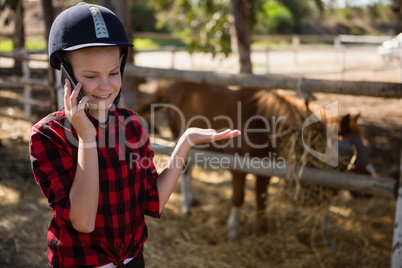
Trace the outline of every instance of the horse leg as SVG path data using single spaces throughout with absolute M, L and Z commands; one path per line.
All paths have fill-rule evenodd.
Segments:
M 265 232 L 266 230 L 266 221 L 264 216 L 265 212 L 267 195 L 268 195 L 268 188 L 270 177 L 258 176 L 256 178 L 256 202 L 257 206 L 256 215 L 256 224 L 257 232 Z
M 233 171 L 232 174 L 232 185 L 233 189 L 232 194 L 232 206 L 230 214 L 228 221 L 229 233 L 229 238 L 238 238 L 240 235 L 239 229 L 240 225 L 240 209 L 244 201 L 245 178 L 245 173 Z
M 193 164 L 186 160 L 186 164 L 184 168 L 183 168 L 181 184 L 181 196 L 182 206 L 181 210 L 183 214 L 190 214 L 191 212 L 191 205 L 192 207 L 194 200 L 195 202 L 195 197 L 193 192 L 192 189 L 191 180 L 192 178 L 191 173 L 192 175 L 192 170 Z

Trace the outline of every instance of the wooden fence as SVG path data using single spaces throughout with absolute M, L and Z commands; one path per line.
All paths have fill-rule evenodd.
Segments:
M 29 56 L 26 50 L 16 51 L 12 53 L 0 53 L 0 57 L 13 59 L 22 61 L 22 77 L 10 76 L 11 77 L 0 78 L 0 88 L 10 88 L 23 87 L 23 98 L 13 98 L 10 96 L 0 96 L 0 98 L 6 99 L 12 101 L 16 101 L 24 105 L 24 120 L 30 120 L 31 114 L 32 106 L 51 107 L 55 104 L 50 100 L 45 101 L 36 99 L 32 96 L 33 90 L 38 89 L 47 89 L 54 93 L 54 90 L 47 80 L 40 79 L 36 79 L 31 77 L 31 71 L 29 65 L 29 61 L 33 60 L 38 61 L 48 61 L 36 58 L 36 59 Z
M 296 38 L 299 42 L 308 43 L 324 43 L 322 42 L 330 43 L 334 43 L 338 42 L 343 43 L 370 43 L 379 44 L 383 42 L 392 38 L 392 36 L 373 36 L 351 35 L 327 35 L 329 34 L 311 35 L 279 34 L 271 34 L 267 35 L 254 35 L 250 38 L 254 41 L 263 41 L 267 40 L 272 41 L 285 41 L 293 43 Z M 136 32 L 136 38 L 142 38 L 172 40 L 182 40 L 187 38 L 190 39 L 194 37 L 188 36 L 175 36 L 171 34 L 167 33 L 143 32 Z
M 394 198 L 396 182 L 393 180 L 381 178 L 376 178 L 364 175 L 355 174 L 312 168 L 304 168 L 300 181 L 312 184 L 342 189 L 347 189 L 351 190 L 383 197 Z M 274 176 L 286 178 L 289 172 L 288 167 L 277 167 L 269 160 L 263 160 L 256 165 L 256 159 L 237 155 L 233 155 L 196 149 L 191 149 L 188 155 L 189 161 L 201 166 L 209 168 L 217 168 L 217 163 L 224 163 L 224 168 L 246 172 L 264 176 Z M 173 151 L 173 147 L 155 143 L 151 143 L 151 149 L 156 153 L 170 155 Z M 223 159 L 226 161 L 221 161 Z
M 376 195 L 396 198 L 395 225 L 391 253 L 391 268 L 401 268 L 402 260 L 402 152 L 399 183 L 392 180 L 388 180 L 383 178 L 374 178 L 367 176 L 353 174 L 349 174 L 333 171 L 307 168 L 303 171 L 300 181 L 308 182 L 314 184 L 338 188 L 344 188 L 365 193 L 370 193 Z M 205 83 L 221 85 L 235 85 L 245 87 L 272 88 L 297 89 L 300 84 L 300 80 L 296 78 L 276 75 L 265 75 L 237 74 L 237 75 L 206 72 L 183 71 L 163 69 L 148 68 L 131 65 L 126 66 L 126 75 L 142 77 L 150 77 L 162 79 L 172 79 L 200 83 Z M 320 92 L 369 96 L 401 99 L 402 95 L 402 83 L 361 82 L 336 81 L 309 79 L 303 79 L 302 84 L 302 90 L 309 92 Z M 257 167 L 247 164 L 240 166 L 235 165 L 236 162 L 232 156 L 213 153 L 210 157 L 220 158 L 225 157 L 229 160 L 224 163 L 230 163 L 230 168 L 261 175 L 273 175 L 282 177 L 286 177 L 288 173 L 288 169 L 267 168 Z M 152 148 L 156 153 L 167 154 L 171 154 L 173 148 L 162 146 L 158 144 L 152 144 Z M 188 157 L 194 159 L 194 155 L 198 152 L 191 150 Z M 204 159 L 208 159 L 208 153 L 203 151 L 202 152 Z M 241 159 L 242 163 L 248 163 L 249 159 Z
M 371 66 L 363 65 L 365 66 L 350 66 L 346 64 L 347 54 L 357 50 L 361 50 L 362 46 L 350 46 L 340 45 L 331 47 L 313 46 L 304 47 L 300 46 L 296 43 L 292 47 L 286 48 L 281 48 L 261 47 L 252 49 L 252 53 L 262 53 L 266 59 L 261 63 L 264 64 L 265 74 L 269 74 L 273 73 L 280 74 L 303 75 L 316 75 L 337 74 L 342 81 L 346 73 L 358 71 L 376 71 L 399 70 L 397 81 L 402 82 L 402 58 L 400 58 L 399 62 L 388 62 L 384 61 L 384 63 Z M 296 66 L 300 66 L 300 55 L 307 52 L 326 51 L 332 51 L 338 60 L 337 59 L 338 65 L 330 69 L 322 70 L 322 69 L 294 71 L 273 71 L 270 63 L 270 59 L 273 52 L 279 52 L 287 51 L 292 53 L 293 63 Z M 187 52 L 187 48 L 170 46 L 162 49 L 154 49 L 136 50 L 136 54 L 158 52 L 170 52 L 170 68 L 176 68 L 177 63 L 176 55 L 180 52 Z M 193 55 L 189 55 L 191 64 L 193 64 Z
M 286 72 L 280 71 L 281 74 L 305 75 L 338 74 L 341 80 L 344 78 L 345 73 L 355 71 L 382 71 L 399 69 L 399 82 L 402 82 L 402 56 L 398 62 L 386 62 L 377 64 L 374 66 L 347 66 L 346 62 L 347 54 L 357 50 L 365 49 L 365 45 L 379 45 L 383 42 L 392 38 L 392 36 L 372 36 L 350 35 L 259 35 L 252 37 L 253 41 L 286 41 L 290 43 L 291 47 L 262 47 L 252 48 L 252 52 L 263 53 L 265 57 L 264 65 L 266 74 L 272 73 L 270 59 L 272 53 L 280 51 L 288 51 L 292 53 L 293 57 L 293 64 L 297 66 L 300 62 L 299 58 L 302 53 L 310 51 L 333 51 L 334 55 L 338 58 L 338 66 L 331 69 L 324 70 L 320 69 L 306 71 L 304 70 L 295 72 L 295 71 Z M 162 49 L 136 50 L 136 53 L 158 52 L 163 51 L 171 53 L 170 60 L 170 68 L 176 68 L 176 59 L 175 55 L 179 52 L 188 51 L 182 47 L 169 46 Z M 167 39 L 184 39 L 184 37 L 174 36 L 168 34 L 142 33 L 138 33 L 136 38 Z M 324 43 L 333 43 L 332 48 L 331 46 L 301 45 L 303 43 Z M 194 56 L 190 55 L 192 62 Z
M 219 85 L 234 85 L 244 87 L 264 88 L 271 89 L 279 88 L 284 89 L 299 89 L 306 92 L 315 92 L 332 93 L 379 97 L 394 98 L 402 98 L 402 83 L 369 82 L 363 81 L 348 81 L 326 80 L 299 78 L 283 75 L 264 75 L 242 74 L 230 74 L 211 72 L 189 71 L 170 69 L 163 69 L 142 67 L 133 65 L 127 65 L 125 69 L 125 75 L 179 80 L 190 82 L 214 84 Z
M 300 79 L 279 75 L 275 75 L 227 74 L 209 72 L 187 71 L 183 71 L 168 69 L 161 69 L 141 67 L 132 65 L 127 65 L 125 71 L 125 75 L 141 77 L 149 77 L 161 79 L 169 79 L 200 83 L 204 83 L 220 85 L 235 85 L 243 87 L 271 88 L 296 89 Z M 304 79 L 302 89 L 307 92 L 319 92 L 345 94 L 392 98 L 402 98 L 402 83 L 362 82 L 336 81 L 308 79 Z M 340 172 L 312 170 L 307 169 L 306 174 L 310 178 L 304 177 L 303 180 L 308 180 L 313 177 L 309 182 L 317 184 L 324 184 L 328 186 L 341 188 L 346 186 L 344 178 L 347 180 L 365 181 L 359 186 L 351 186 L 357 191 L 361 190 L 365 192 L 370 191 L 374 194 L 382 192 L 380 195 L 394 196 L 396 184 L 394 181 L 383 181 L 387 186 L 381 186 L 370 177 L 366 176 L 346 174 Z M 276 173 L 280 171 L 270 170 L 271 171 L 255 169 L 248 169 L 242 171 L 256 173 L 264 172 L 264 174 L 276 175 Z M 164 153 L 169 152 L 167 148 L 155 145 L 156 152 Z M 378 187 L 383 189 L 387 194 L 381 191 L 373 190 Z M 372 190 L 367 190 L 370 186 L 374 186 Z M 285 174 L 281 171 L 281 175 Z

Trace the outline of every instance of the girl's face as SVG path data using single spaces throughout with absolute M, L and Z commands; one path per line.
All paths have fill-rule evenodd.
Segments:
M 98 119 L 106 115 L 109 108 L 113 103 L 119 92 L 121 87 L 120 62 L 120 51 L 118 47 L 94 47 L 71 52 L 70 60 L 74 75 L 77 81 L 82 83 L 82 94 L 90 97 L 89 102 L 93 108 L 89 109 L 89 113 L 94 117 Z

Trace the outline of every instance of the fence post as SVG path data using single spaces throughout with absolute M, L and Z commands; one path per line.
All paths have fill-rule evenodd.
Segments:
M 340 35 L 339 35 L 335 37 L 334 42 L 334 48 L 336 54 L 337 54 L 339 65 L 340 63 L 339 78 L 341 80 L 345 79 L 344 78 L 345 64 L 345 57 L 346 49 L 344 45 L 342 45 L 342 40 Z
M 300 41 L 300 39 L 298 35 L 294 35 L 292 38 L 292 43 L 294 58 L 294 64 L 297 65 L 298 65 L 298 52 Z
M 402 47 L 400 47 L 399 52 L 399 82 L 402 83 Z
M 340 80 L 344 80 L 345 67 L 346 57 L 346 49 L 344 45 L 340 45 L 338 49 L 339 49 L 340 67 L 339 74 L 339 78 Z
M 267 73 L 267 75 L 270 71 L 269 62 L 269 57 L 270 49 L 271 48 L 267 47 L 265 49 L 265 73 Z
M 396 206 L 395 218 L 394 227 L 392 247 L 391 256 L 391 268 L 402 268 L 402 148 L 401 148 L 400 171 L 398 187 Z
M 55 72 L 55 80 L 56 78 L 55 85 L 56 92 L 57 106 L 57 110 L 59 110 L 63 108 L 64 106 L 64 90 L 63 85 L 61 81 L 61 71 L 57 70 Z
M 175 58 L 176 48 L 173 48 L 171 52 L 171 69 L 174 69 L 175 65 Z
M 18 56 L 16 57 L 20 57 L 22 59 L 22 63 L 23 81 L 26 83 L 24 87 L 24 91 L 23 95 L 25 100 L 27 100 L 31 99 L 32 85 L 28 84 L 27 82 L 29 81 L 30 77 L 30 72 L 28 54 L 26 50 L 22 49 L 17 52 Z M 31 114 L 31 104 L 25 101 L 24 106 L 24 115 L 25 119 L 30 120 Z

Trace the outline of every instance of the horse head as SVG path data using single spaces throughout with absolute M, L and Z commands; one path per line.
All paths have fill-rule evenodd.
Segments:
M 257 106 L 258 108 L 257 113 L 267 118 L 273 117 L 277 118 L 282 117 L 287 120 L 281 120 L 277 126 L 275 135 L 280 144 L 277 149 L 279 154 L 283 156 L 294 165 L 306 165 L 321 168 L 334 168 L 338 170 L 367 174 L 375 176 L 375 172 L 370 162 L 364 143 L 364 132 L 362 127 L 358 123 L 359 114 L 348 114 L 341 116 L 333 115 L 328 113 L 327 109 L 311 103 L 305 103 L 302 99 L 288 95 L 279 90 L 266 91 L 262 90 L 256 94 Z M 306 154 L 306 146 L 319 154 L 324 155 L 329 146 L 333 146 L 338 145 L 338 153 L 332 157 L 338 157 L 339 166 L 334 167 L 329 165 L 321 160 L 310 154 Z M 309 120 L 314 123 L 308 123 Z
M 357 123 L 360 113 L 354 115 L 348 114 L 340 117 L 338 123 L 338 132 L 339 136 L 338 141 L 338 150 L 340 158 L 340 165 L 341 169 L 346 171 L 370 175 L 374 177 L 376 176 L 376 173 L 371 163 L 370 163 L 366 148 L 364 144 L 364 132 L 362 127 Z

